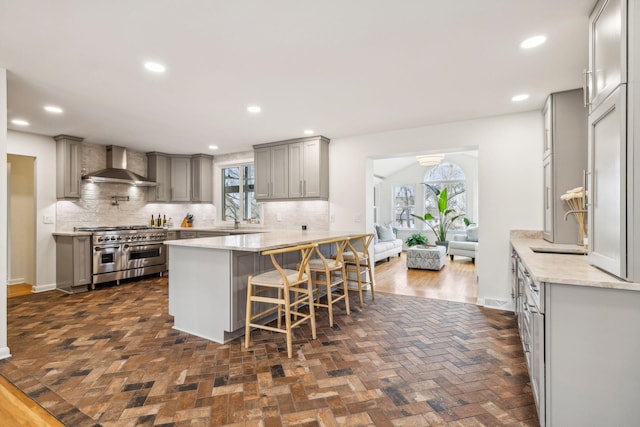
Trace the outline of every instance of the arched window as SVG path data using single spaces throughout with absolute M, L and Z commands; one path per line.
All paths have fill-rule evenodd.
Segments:
M 425 189 L 425 211 L 431 213 L 436 219 L 438 216 L 438 210 L 437 197 L 434 191 L 427 187 L 432 186 L 440 191 L 445 188 L 447 189 L 448 199 L 448 205 L 450 209 L 454 209 L 459 213 L 465 213 L 467 208 L 465 186 L 466 182 L 466 178 L 463 170 L 457 164 L 443 162 L 429 169 L 425 175 L 425 183 L 428 185 Z M 463 220 L 458 220 L 449 228 L 453 230 L 466 228 Z

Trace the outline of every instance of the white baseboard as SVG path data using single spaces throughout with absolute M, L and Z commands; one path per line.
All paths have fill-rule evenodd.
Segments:
M 11 357 L 9 347 L 4 347 L 0 348 L 0 359 L 5 359 Z
M 8 284 L 9 285 L 13 285 L 25 283 L 25 279 L 23 278 L 17 278 L 13 279 L 9 279 Z
M 35 285 L 31 288 L 33 293 L 37 293 L 49 291 L 54 290 L 56 289 L 56 285 L 55 283 L 53 284 Z
M 488 308 L 503 310 L 514 311 L 513 302 L 510 300 L 505 300 L 493 298 L 478 298 L 477 305 L 481 305 Z

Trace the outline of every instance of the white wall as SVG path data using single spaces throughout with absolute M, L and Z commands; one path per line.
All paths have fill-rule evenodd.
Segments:
M 481 222 L 479 231 L 480 251 L 477 261 L 477 270 L 479 277 L 479 304 L 499 306 L 510 301 L 509 263 L 509 229 L 542 229 L 542 117 L 539 111 L 525 113 L 365 135 L 332 140 L 330 144 L 330 214 L 335 220 L 330 227 L 335 230 L 373 231 L 372 206 L 372 191 L 373 185 L 372 158 L 382 158 L 427 151 L 454 151 L 478 148 L 478 216 Z
M 7 86 L 6 69 L 0 67 L 0 201 L 0 242 L 0 359 L 10 357 L 10 353 L 7 343 L 7 234 L 7 206 L 6 202 L 8 194 L 7 189 L 7 163 L 6 159 L 7 149 Z
M 9 197 L 8 226 L 9 250 L 9 284 L 27 283 L 32 285 L 36 284 L 35 251 L 35 223 L 36 219 L 35 210 L 35 162 L 33 157 L 8 154 L 6 159 L 10 165 L 8 189 Z
M 35 229 L 36 276 L 33 291 L 38 292 L 55 288 L 55 242 L 52 234 L 55 230 L 55 224 L 45 224 L 43 220 L 45 216 L 50 216 L 55 218 L 56 210 L 55 206 L 56 202 L 56 144 L 52 138 L 34 134 L 9 130 L 7 134 L 7 151 L 11 154 L 34 157 L 35 163 L 36 224 Z

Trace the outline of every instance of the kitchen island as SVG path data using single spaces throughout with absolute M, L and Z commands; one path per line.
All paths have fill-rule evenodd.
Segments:
M 262 251 L 360 234 L 354 233 L 323 231 L 300 231 L 281 230 L 260 233 L 222 236 L 192 239 L 169 240 L 164 243 L 172 248 L 169 264 L 169 312 L 174 318 L 174 328 L 219 343 L 225 343 L 244 334 L 247 283 L 249 275 L 255 275 L 273 268 L 270 258 L 260 255 Z M 295 269 L 296 258 L 282 259 L 284 266 Z

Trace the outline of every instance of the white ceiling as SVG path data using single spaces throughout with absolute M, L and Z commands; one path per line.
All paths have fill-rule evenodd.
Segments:
M 0 66 L 8 70 L 8 119 L 23 118 L 31 123 L 27 128 L 9 124 L 9 128 L 48 135 L 69 134 L 100 144 L 116 144 L 142 151 L 231 153 L 251 149 L 250 145 L 299 137 L 306 128 L 333 139 L 347 136 L 539 109 L 548 93 L 581 86 L 581 75 L 587 61 L 587 18 L 595 0 L 232 0 L 0 0 Z M 524 38 L 542 33 L 548 36 L 547 44 L 526 52 L 517 47 Z M 141 64 L 150 59 L 165 63 L 169 69 L 165 75 L 150 75 Z M 61 105 L 65 113 L 57 117 L 42 111 L 45 104 Z M 516 105 L 510 97 L 523 92 L 531 93 L 531 99 Z M 246 113 L 246 106 L 256 103 L 264 109 L 257 116 Z M 207 150 L 211 143 L 221 147 L 217 152 Z

